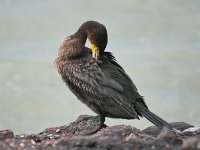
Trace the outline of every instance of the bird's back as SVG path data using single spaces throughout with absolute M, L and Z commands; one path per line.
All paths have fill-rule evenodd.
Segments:
M 108 52 L 104 52 L 101 57 L 102 63 L 100 66 L 102 70 L 107 77 L 112 79 L 118 82 L 123 88 L 123 93 L 120 94 L 123 95 L 124 101 L 125 101 L 134 107 L 136 106 L 136 103 L 141 103 L 145 107 L 147 108 L 146 104 L 142 96 L 139 94 L 137 89 L 132 80 L 125 71 L 117 62 L 115 58 L 112 54 L 113 53 Z M 137 112 L 139 116 L 140 114 L 141 116 L 140 112 Z M 135 109 L 136 112 L 137 110 L 137 108 L 133 108 Z

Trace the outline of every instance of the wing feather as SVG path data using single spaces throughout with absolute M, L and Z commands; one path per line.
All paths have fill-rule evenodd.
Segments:
M 133 107 L 125 100 L 124 99 L 123 94 L 122 94 L 124 90 L 122 86 L 116 81 L 112 79 L 107 77 L 103 72 L 99 66 L 102 62 L 95 59 L 89 59 L 85 59 L 81 63 L 73 62 L 75 63 L 71 62 L 68 64 L 64 66 L 68 68 L 63 69 L 65 72 L 66 78 L 70 76 L 70 80 L 80 91 L 84 91 L 83 95 L 85 91 L 85 97 L 90 104 L 101 107 L 101 112 L 103 111 L 110 117 L 115 117 L 124 118 L 122 117 L 131 118 L 137 118 L 137 115 Z

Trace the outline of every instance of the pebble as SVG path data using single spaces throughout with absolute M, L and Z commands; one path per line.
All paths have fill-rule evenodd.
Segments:
M 33 140 L 31 140 L 31 144 L 35 145 L 37 143 Z
M 25 146 L 24 143 L 20 143 L 20 147 L 24 147 Z
M 25 134 L 21 134 L 17 136 L 21 138 L 23 138 L 27 136 Z
M 47 137 L 52 137 L 52 134 L 48 134 Z
M 56 133 L 60 133 L 61 131 L 62 130 L 58 129 L 57 128 Z
M 61 136 L 57 134 L 53 136 L 56 138 L 59 138 Z

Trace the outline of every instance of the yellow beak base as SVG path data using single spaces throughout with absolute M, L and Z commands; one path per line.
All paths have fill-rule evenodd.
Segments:
M 100 56 L 99 55 L 100 51 L 98 47 L 97 47 L 93 44 L 91 44 L 92 53 L 92 57 L 96 59 Z

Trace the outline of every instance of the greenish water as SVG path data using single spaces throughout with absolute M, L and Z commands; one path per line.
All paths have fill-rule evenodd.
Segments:
M 147 104 L 152 111 L 169 121 L 184 121 L 196 125 L 200 124 L 199 110 L 200 102 L 200 23 L 200 1 L 196 0 L 186 1 L 188 0 L 151 0 L 147 1 L 143 0 L 134 0 L 122 1 L 116 0 L 105 1 L 79 0 L 75 1 L 53 0 L 40 1 L 28 0 L 1 0 L 0 3 L 0 109 L 0 130 L 8 128 L 12 129 L 17 133 L 27 133 L 38 132 L 47 127 L 67 124 L 81 114 L 95 114 L 76 99 L 62 82 L 54 66 L 54 59 L 56 55 L 58 46 L 66 36 L 72 34 L 85 21 L 93 19 L 106 25 L 109 35 L 109 43 L 106 50 L 112 51 L 116 57 L 118 61 L 124 68 L 136 84 L 141 94 L 145 96 Z M 106 124 L 110 125 L 115 124 L 130 124 L 142 129 L 152 124 L 144 119 L 140 121 L 134 120 L 106 119 Z

